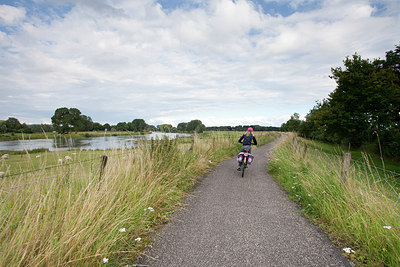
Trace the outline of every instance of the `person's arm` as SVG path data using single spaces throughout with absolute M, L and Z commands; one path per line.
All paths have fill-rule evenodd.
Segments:
M 244 139 L 244 135 L 242 135 L 238 141 L 240 143 L 244 142 L 242 140 Z
M 253 137 L 254 145 L 257 145 L 257 141 L 254 135 Z

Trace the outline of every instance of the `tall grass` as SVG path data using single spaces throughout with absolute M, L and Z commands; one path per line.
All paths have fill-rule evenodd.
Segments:
M 352 164 L 347 176 L 343 180 L 343 158 L 332 156 L 313 149 L 303 150 L 306 148 L 302 144 L 292 145 L 292 139 L 288 138 L 274 153 L 269 166 L 269 171 L 289 193 L 290 198 L 299 203 L 303 208 L 303 213 L 309 217 L 327 231 L 343 247 L 350 247 L 356 253 L 349 253 L 343 252 L 346 256 L 356 261 L 359 265 L 386 266 L 400 266 L 400 216 L 399 189 L 395 184 L 396 178 L 375 171 L 367 156 L 364 156 L 364 164 L 358 165 Z
M 108 162 L 101 177 L 99 171 L 99 165 L 82 162 L 6 178 L 2 180 L 0 189 L 1 215 L 0 228 L 0 266 L 75 266 L 85 265 L 90 266 L 103 264 L 102 259 L 107 258 L 108 264 L 115 265 L 132 264 L 136 256 L 140 254 L 149 232 L 153 231 L 157 224 L 166 220 L 169 213 L 175 209 L 184 193 L 192 188 L 196 180 L 220 161 L 237 153 L 240 146 L 237 142 L 239 134 L 215 133 L 204 138 L 196 136 L 192 140 L 182 139 L 144 142 L 136 149 L 123 150 L 109 152 Z M 260 143 L 270 142 L 279 135 L 275 133 L 259 133 L 257 136 Z

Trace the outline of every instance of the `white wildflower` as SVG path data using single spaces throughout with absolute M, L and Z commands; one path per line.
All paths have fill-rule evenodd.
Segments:
M 120 230 L 119 228 L 119 232 L 126 232 L 126 229 L 125 228 L 121 228 Z
M 151 207 L 149 207 L 146 209 L 152 212 L 154 212 L 154 209 Z
M 135 239 L 136 242 L 140 242 L 141 240 L 141 238 L 139 237 Z
M 293 189 L 295 189 L 294 185 L 292 188 Z
M 307 195 L 310 197 L 313 195 L 309 194 Z
M 40 158 L 42 156 L 40 155 L 36 155 L 36 158 Z
M 347 253 L 355 253 L 355 251 L 350 248 L 343 248 L 343 250 Z
M 106 263 L 110 260 L 108 258 L 103 258 L 103 263 Z
M 208 161 L 211 165 L 212 161 L 211 160 Z
M 383 226 L 383 228 L 388 229 L 390 230 L 391 228 L 391 226 Z
M 326 191 L 323 191 L 322 194 L 326 194 Z

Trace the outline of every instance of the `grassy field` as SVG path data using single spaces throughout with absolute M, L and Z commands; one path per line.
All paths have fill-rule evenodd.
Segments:
M 303 140 L 310 148 L 314 148 L 326 153 L 340 155 L 340 156 L 345 152 L 350 152 L 353 159 L 359 161 L 363 161 L 365 156 L 366 152 L 362 150 L 350 150 L 344 146 L 334 145 L 319 141 Z M 400 161 L 398 160 L 387 158 L 383 158 L 383 162 L 381 157 L 375 154 L 368 153 L 368 156 L 370 163 L 377 167 L 382 168 L 400 173 Z
M 327 147 L 315 142 L 311 146 L 309 141 L 299 138 L 293 143 L 292 136 L 276 150 L 269 165 L 269 172 L 273 175 L 289 194 L 289 197 L 302 206 L 302 212 L 317 224 L 321 226 L 342 248 L 347 248 L 342 254 L 355 261 L 357 265 L 378 266 L 399 266 L 400 260 L 400 215 L 399 190 L 400 177 L 394 177 L 389 174 L 385 174 L 375 169 L 368 156 L 363 156 L 362 160 L 364 164 L 353 162 L 350 167 L 348 173 L 344 172 L 342 157 L 326 154 L 331 148 Z M 305 151 L 305 144 L 309 148 Z
M 92 266 L 103 265 L 103 260 L 108 259 L 108 266 L 132 264 L 148 241 L 147 236 L 156 229 L 158 224 L 165 222 L 170 214 L 179 204 L 179 200 L 192 188 L 196 180 L 221 161 L 238 153 L 241 145 L 236 142 L 241 133 L 207 133 L 202 136 L 195 136 L 191 139 L 181 139 L 144 142 L 136 149 L 102 151 L 62 152 L 44 152 L 32 155 L 10 155 L 10 159 L 2 163 L 11 173 L 19 170 L 24 171 L 25 166 L 38 167 L 42 170 L 2 178 L 0 185 L 1 220 L 0 225 L 0 266 L 53 266 L 58 265 L 79 266 L 83 265 Z M 256 133 L 260 145 L 275 140 L 279 133 Z M 54 167 L 54 160 L 68 154 L 73 158 L 72 162 Z M 107 154 L 108 160 L 104 172 L 100 176 L 100 158 L 101 154 Z

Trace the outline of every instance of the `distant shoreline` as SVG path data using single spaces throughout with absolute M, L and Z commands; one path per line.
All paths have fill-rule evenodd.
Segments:
M 0 141 L 26 140 L 41 139 L 54 139 L 59 137 L 72 138 L 82 138 L 95 137 L 110 136 L 133 135 L 139 135 L 151 133 L 152 132 L 139 132 L 117 131 L 94 131 L 90 132 L 72 132 L 64 134 L 60 134 L 51 132 L 47 133 L 34 133 L 28 134 L 16 133 L 12 133 L 0 134 Z

